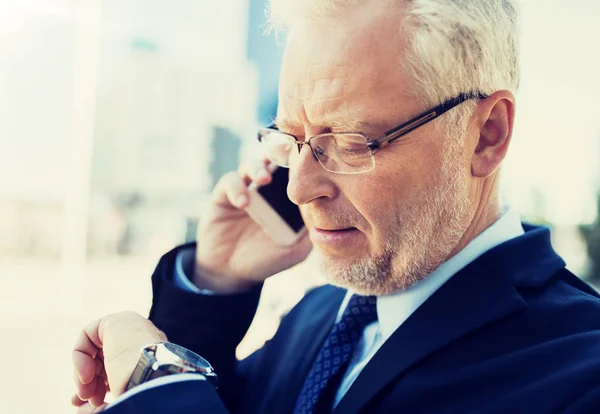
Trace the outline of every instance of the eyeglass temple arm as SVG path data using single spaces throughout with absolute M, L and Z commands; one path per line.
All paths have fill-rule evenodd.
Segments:
M 454 98 L 448 100 L 428 111 L 421 114 L 409 121 L 385 133 L 385 139 L 381 141 L 374 140 L 370 141 L 370 146 L 374 149 L 379 149 L 388 145 L 403 136 L 407 134 L 442 115 L 465 101 L 476 98 L 479 99 L 484 99 L 488 98 L 488 95 L 478 92 L 477 93 L 461 94 Z
M 263 131 L 270 130 L 278 130 L 277 125 L 276 127 L 275 123 L 272 123 L 270 124 L 264 128 L 259 129 L 259 130 L 256 137 L 259 142 L 262 142 L 263 136 Z

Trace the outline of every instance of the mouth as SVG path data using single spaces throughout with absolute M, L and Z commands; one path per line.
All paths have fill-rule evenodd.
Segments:
M 341 232 L 353 230 L 358 230 L 354 227 L 338 228 L 323 228 L 315 227 L 315 231 L 324 232 Z
M 311 229 L 310 230 L 310 237 L 312 242 L 316 244 L 320 244 L 340 247 L 351 244 L 357 240 L 361 233 L 356 227 L 336 228 L 322 228 L 316 227 Z

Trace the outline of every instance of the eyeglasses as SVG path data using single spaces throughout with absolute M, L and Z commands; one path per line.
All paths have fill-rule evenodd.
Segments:
M 370 139 L 361 133 L 326 133 L 314 136 L 303 142 L 293 135 L 280 131 L 273 125 L 259 130 L 257 138 L 264 147 L 265 156 L 272 162 L 281 167 L 289 168 L 295 152 L 292 148 L 297 147 L 296 155 L 300 153 L 303 145 L 308 145 L 317 161 L 329 172 L 340 174 L 359 174 L 369 172 L 375 168 L 375 153 L 403 136 L 432 121 L 463 102 L 473 99 L 486 99 L 488 95 L 479 92 L 460 94 L 398 126 L 386 132 L 384 136 L 376 139 Z

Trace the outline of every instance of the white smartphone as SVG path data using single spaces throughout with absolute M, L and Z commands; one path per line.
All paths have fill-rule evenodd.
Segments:
M 299 208 L 287 197 L 287 187 L 289 174 L 289 170 L 285 168 L 281 168 L 271 163 L 268 167 L 272 175 L 272 180 L 270 184 L 258 187 L 254 182 L 248 187 L 249 193 L 249 203 L 245 210 L 253 220 L 263 228 L 276 244 L 283 246 L 289 246 L 294 244 L 305 232 L 305 228 Z

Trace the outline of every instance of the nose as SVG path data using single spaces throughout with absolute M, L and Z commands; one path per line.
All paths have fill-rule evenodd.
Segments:
M 291 201 L 298 205 L 304 205 L 318 199 L 329 198 L 333 198 L 337 192 L 336 186 L 331 179 L 333 174 L 326 171 L 319 163 L 312 151 L 309 145 L 301 145 L 299 148 L 299 153 L 291 158 L 289 169 L 289 180 L 287 190 L 287 194 Z
M 297 147 L 298 153 L 299 155 L 304 146 L 310 146 L 308 147 L 312 150 L 309 143 L 304 141 L 296 141 L 295 143 Z

